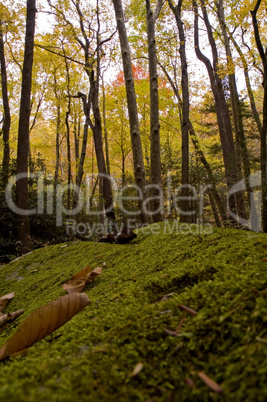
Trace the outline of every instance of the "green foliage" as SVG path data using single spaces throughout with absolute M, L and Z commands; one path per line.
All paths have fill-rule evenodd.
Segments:
M 26 313 L 0 334 L 1 346 L 28 315 L 38 307 L 63 294 L 62 285 L 74 274 L 89 264 L 94 268 L 105 263 L 103 275 L 85 288 L 92 303 L 82 312 L 47 338 L 33 345 L 28 352 L 0 363 L 0 399 L 11 401 L 100 401 L 167 401 L 171 396 L 176 401 L 264 401 L 267 397 L 267 377 L 266 320 L 267 314 L 266 291 L 267 279 L 266 262 L 267 238 L 265 234 L 217 228 L 212 234 L 186 234 L 186 226 L 174 228 L 173 233 L 164 234 L 163 227 L 155 224 L 139 231 L 137 239 L 124 246 L 90 242 L 68 243 L 52 246 L 37 250 L 5 266 L 0 268 L 0 295 L 15 291 L 15 297 L 8 306 L 8 311 L 24 308 Z M 187 316 L 178 336 L 169 336 L 163 329 L 176 329 L 183 315 L 177 304 L 183 304 L 197 311 L 196 317 Z M 202 370 L 223 387 L 224 396 L 215 395 L 198 377 L 197 373 Z M 129 377 L 138 362 L 142 362 L 144 367 L 138 375 Z M 194 389 L 189 388 L 183 381 L 190 377 L 195 383 Z M 174 292 L 166 301 L 161 301 L 163 295 Z

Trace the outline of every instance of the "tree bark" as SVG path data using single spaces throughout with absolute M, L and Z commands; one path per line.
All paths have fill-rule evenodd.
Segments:
M 66 131 L 67 153 L 67 179 L 68 183 L 67 200 L 67 209 L 70 210 L 71 204 L 71 184 L 72 180 L 71 161 L 71 155 L 70 134 L 70 130 L 69 117 L 71 113 L 71 105 L 70 84 L 70 78 L 68 61 L 67 61 L 65 57 L 65 61 L 67 80 L 67 92 L 68 96 L 67 109 L 65 116 Z M 65 51 L 63 47 L 63 51 L 65 55 Z
M 262 229 L 264 233 L 267 233 L 267 141 L 266 143 L 267 135 L 267 48 L 264 50 L 260 37 L 258 24 L 257 17 L 257 12 L 261 4 L 261 0 L 258 0 L 253 11 L 251 11 L 252 18 L 253 22 L 254 34 L 257 46 L 262 62 L 264 70 L 263 71 L 264 74 L 263 79 L 264 96 L 263 101 L 263 122 L 261 132 L 261 179 L 262 201 Z
M 147 35 L 148 45 L 149 74 L 150 84 L 150 181 L 153 186 L 156 186 L 151 189 L 152 200 L 151 205 L 151 211 L 153 215 L 153 222 L 164 221 L 164 215 L 163 202 L 158 197 L 160 192 L 162 195 L 161 172 L 160 138 L 159 108 L 158 87 L 157 60 L 157 55 L 155 35 L 155 23 L 156 19 L 151 7 L 150 0 L 146 0 Z
M 202 150 L 192 124 L 189 117 L 189 131 L 190 137 L 195 148 L 196 152 L 206 171 L 208 180 L 207 184 L 211 184 L 212 188 L 208 192 L 213 194 L 213 198 L 209 201 L 216 201 L 217 206 L 220 213 L 220 225 L 217 226 L 222 226 L 221 223 L 224 224 L 227 222 L 227 218 L 226 211 L 220 196 L 217 190 L 216 185 L 215 179 L 210 166 Z M 180 110 L 182 106 L 182 100 L 177 86 L 163 65 L 159 63 L 169 82 L 173 90 L 178 102 L 179 108 L 179 114 L 180 122 L 182 122 L 182 114 Z M 215 219 L 217 224 L 218 219 L 216 215 Z M 212 207 L 214 213 L 214 204 Z
M 1 75 L 2 96 L 3 106 L 3 123 L 2 127 L 3 139 L 4 146 L 3 155 L 2 168 L 4 175 L 3 179 L 5 184 L 7 184 L 8 178 L 10 155 L 9 139 L 10 125 L 11 118 L 10 117 L 10 112 L 8 95 L 7 82 L 7 75 L 5 58 L 4 47 L 3 33 L 2 26 L 2 22 L 0 18 L 0 53 Z
M 145 171 L 142 148 L 139 126 L 136 98 L 134 81 L 130 51 L 126 29 L 124 19 L 124 15 L 121 0 L 112 0 L 114 7 L 117 22 L 117 26 L 119 34 L 125 81 L 128 110 L 133 158 L 135 182 L 141 191 L 142 195 L 139 200 L 138 205 L 140 212 L 140 220 L 144 223 L 152 223 L 151 216 L 147 210 L 144 210 L 144 202 L 147 198 Z
M 181 20 L 182 4 L 183 0 L 179 0 L 176 7 L 173 5 L 171 0 L 168 0 L 169 5 L 175 17 L 178 29 L 179 35 L 180 46 L 179 50 L 181 66 L 181 77 L 182 99 L 182 119 L 181 123 L 182 139 L 182 197 L 186 199 L 181 203 L 183 212 L 180 217 L 180 222 L 192 222 L 192 217 L 194 221 L 196 217 L 192 215 L 190 204 L 189 200 L 190 196 L 188 187 L 190 183 L 189 182 L 189 88 L 188 75 L 186 51 L 186 39 L 184 29 L 184 25 L 182 19 Z
M 106 119 L 106 97 L 105 93 L 104 78 L 102 81 L 102 97 L 103 101 L 102 105 L 103 109 L 103 116 L 104 134 L 105 147 L 106 161 L 106 166 L 108 175 L 110 175 L 110 167 L 109 152 L 108 135 Z
M 232 186 L 238 182 L 236 154 L 230 116 L 226 101 L 221 78 L 218 73 L 218 57 L 216 44 L 214 40 L 205 5 L 204 4 L 204 0 L 201 0 L 203 15 L 213 56 L 213 67 L 210 61 L 201 51 L 199 45 L 198 22 L 198 8 L 197 3 L 193 1 L 195 15 L 194 24 L 194 45 L 196 54 L 199 60 L 203 62 L 207 69 L 209 76 L 212 90 L 214 97 L 219 132 L 221 141 L 225 172 L 226 182 L 228 189 L 230 190 Z M 229 201 L 229 205 L 232 211 L 242 218 L 243 214 L 243 208 L 242 195 L 235 193 L 235 197 L 231 197 Z
M 34 45 L 35 19 L 36 13 L 36 7 L 35 0 L 27 0 L 27 10 L 26 25 L 25 44 L 22 80 L 20 108 L 18 133 L 17 156 L 17 174 L 23 174 L 27 177 L 28 171 L 29 132 L 31 105 L 31 98 L 32 70 L 33 63 Z M 28 178 L 25 177 L 16 181 L 16 206 L 24 211 L 24 215 L 17 214 L 17 235 L 20 246 L 20 251 L 23 253 L 28 251 L 30 247 L 30 229 L 29 214 L 27 214 L 28 206 Z
M 250 170 L 250 166 L 243 123 L 240 100 L 236 84 L 235 69 L 230 45 L 230 41 L 228 36 L 226 24 L 225 20 L 223 0 L 219 0 L 216 5 L 217 9 L 217 13 L 219 21 L 223 35 L 227 59 L 228 72 L 228 76 L 230 92 L 231 105 L 232 109 L 234 125 L 235 137 L 236 154 L 237 166 L 237 172 L 240 181 L 242 178 L 242 165 L 243 165 L 246 188 L 248 196 L 248 201 L 250 204 L 251 194 L 251 189 L 249 183 Z M 246 215 L 246 208 L 245 203 L 243 198 L 241 198 L 242 206 L 243 211 L 242 215 L 245 219 Z

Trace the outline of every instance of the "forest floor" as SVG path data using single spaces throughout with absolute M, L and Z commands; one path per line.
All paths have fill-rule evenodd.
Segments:
M 136 232 L 139 236 L 129 244 L 123 245 L 87 242 L 66 243 L 38 249 L 0 268 L 0 296 L 15 291 L 15 296 L 6 308 L 5 312 L 25 309 L 24 314 L 0 332 L 0 347 L 7 341 L 29 314 L 39 307 L 66 293 L 61 286 L 70 279 L 72 275 L 89 265 L 93 268 L 103 265 L 103 273 L 86 286 L 84 290 L 91 300 L 91 304 L 46 338 L 37 342 L 23 353 L 0 362 L 0 401 L 16 402 L 25 401 L 57 401 L 126 402 L 139 401 L 162 402 L 185 401 L 267 401 L 267 235 L 250 232 L 227 229 L 216 229 L 210 234 L 183 234 L 178 230 L 165 235 L 162 224 L 160 232 L 149 226 L 145 232 Z M 203 372 L 221 387 L 223 393 L 213 391 L 214 383 L 203 381 Z M 196 315 L 182 313 L 180 304 L 196 311 Z M 172 333 L 179 325 L 184 314 L 186 318 L 176 335 Z

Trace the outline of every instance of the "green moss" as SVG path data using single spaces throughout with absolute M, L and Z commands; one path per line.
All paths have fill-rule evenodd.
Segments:
M 4 343 L 26 317 L 37 308 L 63 294 L 62 285 L 76 272 L 88 265 L 95 267 L 106 263 L 103 274 L 85 288 L 92 304 L 51 335 L 30 347 L 26 353 L 0 362 L 0 401 L 100 401 L 167 401 L 171 394 L 175 401 L 207 401 L 211 400 L 244 401 L 265 401 L 267 397 L 267 290 L 267 264 L 264 260 L 267 255 L 267 235 L 227 229 L 216 229 L 212 234 L 194 235 L 174 233 L 165 235 L 162 230 L 152 235 L 149 230 L 139 233 L 137 239 L 126 245 L 115 245 L 87 242 L 67 243 L 37 250 L 7 265 L 0 268 L 0 295 L 15 291 L 15 298 L 9 303 L 6 312 L 24 308 L 26 312 L 0 334 L 0 345 Z M 197 316 L 187 316 L 178 337 L 169 336 L 163 329 L 176 329 L 182 317 L 178 304 L 183 304 L 197 310 Z M 214 394 L 196 375 L 201 369 L 223 387 L 224 397 Z M 143 370 L 135 377 L 128 376 L 139 361 L 144 364 Z M 192 378 L 196 384 L 192 390 L 185 385 L 184 378 Z M 161 301 L 163 294 L 175 293 L 165 301 Z

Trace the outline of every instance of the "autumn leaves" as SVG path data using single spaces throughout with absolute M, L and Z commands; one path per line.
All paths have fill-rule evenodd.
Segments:
M 88 296 L 84 293 L 80 293 L 88 282 L 90 282 L 97 276 L 102 274 L 102 268 L 98 267 L 93 270 L 88 266 L 81 271 L 73 275 L 69 281 L 62 287 L 68 294 L 57 299 L 37 309 L 22 323 L 14 334 L 7 341 L 0 350 L 0 361 L 17 353 L 30 346 L 34 343 L 48 335 L 63 325 L 68 321 L 76 314 L 90 304 Z M 0 298 L 0 330 L 4 328 L 11 322 L 25 312 L 21 310 L 11 313 L 4 314 L 3 311 L 7 304 L 15 295 L 13 292 Z

